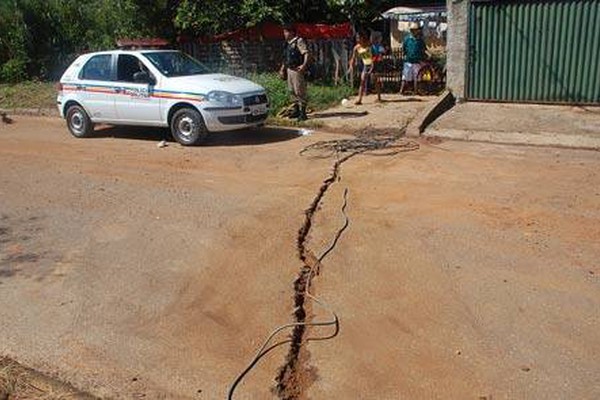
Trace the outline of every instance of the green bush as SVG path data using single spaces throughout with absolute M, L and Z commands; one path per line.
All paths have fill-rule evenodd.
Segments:
M 316 110 L 322 110 L 337 104 L 343 99 L 352 95 L 353 89 L 347 85 L 335 86 L 316 83 L 308 83 L 308 94 L 309 108 Z M 247 78 L 265 87 L 271 104 L 271 115 L 276 115 L 283 108 L 291 103 L 286 81 L 282 80 L 276 73 L 265 73 L 261 74 L 252 74 Z
M 288 97 L 287 82 L 281 79 L 278 74 L 272 73 L 265 73 L 261 74 L 251 74 L 248 78 L 254 82 L 266 88 L 271 107 L 271 115 L 275 115 L 284 107 L 288 104 Z
M 24 59 L 20 58 L 14 58 L 9 60 L 0 66 L 0 82 L 5 82 L 14 83 L 19 82 L 23 80 L 27 77 L 26 63 Z

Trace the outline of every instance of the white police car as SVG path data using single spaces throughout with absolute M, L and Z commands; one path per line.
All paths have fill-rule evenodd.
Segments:
M 72 63 L 60 80 L 57 102 L 60 114 L 66 119 L 69 130 L 76 137 L 91 136 L 95 122 L 117 125 L 131 125 L 169 127 L 175 140 L 184 145 L 200 143 L 211 132 L 233 130 L 262 125 L 267 118 L 269 106 L 264 87 L 245 79 L 223 74 L 212 74 L 198 61 L 178 51 L 168 50 L 147 50 L 125 51 L 120 50 L 86 54 L 79 57 Z

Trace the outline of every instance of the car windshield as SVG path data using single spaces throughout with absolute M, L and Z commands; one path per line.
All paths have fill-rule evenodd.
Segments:
M 208 68 L 193 58 L 180 52 L 175 51 L 173 52 L 148 52 L 143 54 L 162 74 L 168 77 L 186 76 L 210 73 Z

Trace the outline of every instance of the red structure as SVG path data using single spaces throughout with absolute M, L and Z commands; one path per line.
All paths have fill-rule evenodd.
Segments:
M 253 42 L 265 40 L 279 40 L 283 38 L 283 26 L 272 23 L 265 23 L 255 27 L 240 29 L 222 34 L 211 36 L 200 37 L 195 40 L 199 43 L 217 43 L 225 41 L 244 41 Z M 317 24 L 309 24 L 299 23 L 294 25 L 299 35 L 309 40 L 338 39 L 344 39 L 352 37 L 353 33 L 352 24 L 346 23 L 333 25 Z M 180 37 L 179 42 L 184 43 L 196 41 L 188 37 Z
M 117 40 L 117 47 L 120 49 L 163 49 L 169 47 L 169 43 L 167 40 L 160 38 L 147 38 L 135 39 L 123 38 Z

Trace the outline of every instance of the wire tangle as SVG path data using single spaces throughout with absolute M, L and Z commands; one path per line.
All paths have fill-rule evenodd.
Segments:
M 389 130 L 380 130 L 372 128 L 365 128 L 356 134 L 355 138 L 322 141 L 316 142 L 307 146 L 299 152 L 302 156 L 307 153 L 317 158 L 326 158 L 339 155 L 343 153 L 372 154 L 370 155 L 386 156 L 395 155 L 403 152 L 412 151 L 419 149 L 419 145 L 417 142 L 403 138 L 405 129 Z M 382 150 L 391 150 L 381 153 Z

